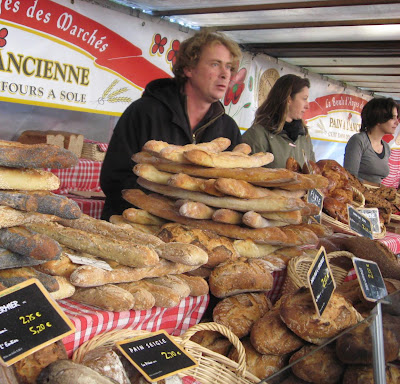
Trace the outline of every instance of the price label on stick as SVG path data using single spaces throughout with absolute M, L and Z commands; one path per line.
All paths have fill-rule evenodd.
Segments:
M 372 239 L 373 239 L 372 226 L 371 222 L 367 217 L 363 215 L 350 205 L 347 205 L 349 221 L 349 225 L 350 229 L 359 234 L 362 236 Z
M 11 365 L 38 350 L 76 331 L 74 326 L 59 306 L 51 297 L 40 281 L 36 279 L 31 279 L 0 292 L 0 362 L 4 365 Z
M 117 346 L 127 358 L 142 374 L 147 380 L 152 382 L 160 380 L 166 377 L 171 376 L 181 371 L 197 366 L 199 364 L 185 350 L 172 340 L 165 330 L 161 330 L 150 335 L 150 336 L 135 338 L 116 343 Z
M 326 253 L 325 248 L 321 247 L 310 268 L 307 275 L 307 279 L 316 309 L 320 316 L 322 315 L 336 287 L 336 285 L 331 271 Z
M 316 189 L 312 189 L 308 191 L 307 196 L 307 202 L 316 205 L 319 209 L 319 214 L 317 215 L 312 216 L 315 220 L 317 223 L 321 223 L 321 213 L 323 205 L 323 201 L 324 197 L 322 193 Z
M 355 257 L 352 258 L 353 263 L 362 291 L 363 295 L 367 301 L 376 301 L 386 296 L 387 296 L 387 290 L 378 265 L 374 262 Z

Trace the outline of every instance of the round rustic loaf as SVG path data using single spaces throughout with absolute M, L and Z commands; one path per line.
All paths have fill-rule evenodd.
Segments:
M 308 382 L 323 384 L 334 384 L 339 382 L 344 371 L 344 365 L 337 359 L 335 349 L 333 345 L 330 344 L 311 354 L 310 353 L 318 347 L 312 345 L 308 345 L 303 347 L 292 355 L 288 363 L 292 363 L 301 358 L 304 359 L 293 365 L 291 369 L 296 376 Z
M 352 305 L 342 296 L 334 292 L 321 317 L 317 312 L 308 287 L 302 287 L 292 294 L 285 296 L 282 301 L 280 309 L 280 315 L 284 323 L 296 334 L 300 337 L 309 342 L 320 345 L 327 339 L 335 336 L 348 327 L 357 323 L 359 315 Z
M 219 302 L 218 302 L 213 311 L 213 321 L 223 325 L 230 329 L 238 338 L 241 338 L 248 335 L 254 323 L 268 311 L 271 306 L 271 303 L 264 293 L 244 293 L 225 298 Z

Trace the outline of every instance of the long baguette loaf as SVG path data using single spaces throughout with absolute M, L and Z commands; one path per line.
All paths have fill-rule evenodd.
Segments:
M 40 169 L 31 169 L 9 168 L 0 165 L 0 189 L 11 190 L 30 190 L 28 191 L 37 190 L 55 190 L 59 188 L 60 184 L 59 178 L 51 172 Z
M 139 244 L 156 246 L 162 244 L 162 241 L 154 235 L 144 233 L 131 227 L 121 227 L 103 220 L 96 219 L 87 215 L 82 215 L 79 219 L 73 220 L 58 220 L 58 222 L 67 227 L 78 229 L 92 233 L 110 237 L 121 240 L 132 241 Z
M 129 208 L 124 211 L 122 215 L 125 219 L 129 221 L 137 224 L 148 225 L 161 225 L 165 224 L 165 220 L 160 219 L 160 218 L 153 215 L 152 215 L 146 211 L 133 208 Z
M 164 219 L 191 226 L 196 228 L 212 230 L 218 234 L 224 236 L 237 239 L 251 239 L 257 242 L 271 244 L 294 245 L 280 229 L 276 227 L 257 229 L 250 229 L 244 228 L 234 225 L 218 223 L 210 220 L 197 220 L 186 218 L 180 215 L 166 202 L 160 199 L 147 195 L 141 190 L 124 190 L 122 192 L 124 199 L 136 206 Z
M 49 223 L 45 224 L 33 224 L 28 227 L 37 232 L 45 234 L 62 244 L 74 249 L 92 254 L 99 257 L 116 261 L 121 264 L 136 267 L 141 267 L 155 265 L 159 259 L 157 253 L 151 248 L 131 242 L 119 240 L 73 228 L 65 227 L 56 223 Z
M 29 212 L 33 211 L 46 214 L 50 214 L 67 219 L 75 219 L 81 217 L 81 211 L 77 203 L 67 197 L 54 194 L 47 191 L 20 191 L 0 190 L 0 205 L 8 206 L 18 210 L 29 211 Z
M 151 293 L 155 300 L 155 306 L 160 307 L 171 308 L 177 306 L 181 300 L 181 297 L 171 288 L 164 286 L 154 284 L 150 281 L 146 280 L 142 280 L 140 281 L 132 282 L 124 284 L 123 287 L 128 291 L 130 291 L 130 287 L 135 288 L 141 288 L 146 290 Z
M 236 240 L 233 244 L 235 249 L 239 253 L 241 257 L 252 258 L 260 258 L 268 255 L 283 247 L 264 244 L 258 244 L 250 240 Z
M 83 288 L 77 287 L 74 294 L 70 298 L 73 300 L 108 311 L 118 312 L 130 310 L 134 305 L 134 299 L 131 293 L 120 287 L 110 284 L 91 288 Z
M 7 287 L 10 287 L 32 278 L 36 278 L 43 284 L 47 291 L 52 292 L 59 290 L 59 285 L 57 281 L 54 277 L 38 271 L 30 267 L 23 267 L 21 268 L 13 268 L 0 270 L 0 283 Z
M 269 220 L 263 217 L 258 213 L 253 211 L 248 211 L 243 215 L 242 220 L 243 224 L 244 224 L 252 228 L 259 228 L 276 227 L 280 227 L 288 225 L 289 224 L 281 221 Z
M 270 163 L 273 161 L 274 157 L 271 153 L 265 153 L 261 152 L 252 155 L 248 155 L 241 152 L 231 152 L 227 151 L 218 153 L 214 153 L 199 149 L 192 149 L 183 153 L 184 158 L 190 161 L 191 163 L 207 167 L 218 168 L 250 168 L 261 167 Z
M 312 245 L 316 246 L 318 244 L 319 240 L 318 236 L 314 232 L 304 226 L 300 227 L 293 225 L 291 226 L 285 226 L 280 228 L 289 238 L 294 240 L 296 246 L 303 245 Z
M 4 228 L 0 229 L 0 243 L 6 248 L 17 253 L 34 259 L 47 261 L 59 259 L 62 250 L 59 243 L 46 235 L 36 233 L 24 227 L 15 226 L 10 228 Z
M 204 250 L 199 247 L 192 244 L 174 242 L 158 245 L 155 249 L 159 256 L 167 260 L 187 265 L 194 266 L 200 266 L 206 264 L 208 261 L 208 254 Z
M 252 151 L 251 146 L 246 143 L 240 143 L 235 146 L 232 151 L 235 152 L 240 152 L 244 154 L 249 155 Z
M 189 286 L 190 290 L 190 296 L 200 296 L 205 295 L 209 293 L 209 286 L 207 282 L 204 278 L 197 276 L 189 276 L 184 274 L 181 274 L 177 275 L 173 275 L 177 278 L 183 281 Z
M 216 196 L 223 196 L 224 194 L 218 191 L 215 187 L 215 179 L 206 179 L 198 178 L 182 173 L 177 173 L 179 174 L 172 175 L 168 181 L 168 185 L 174 187 L 183 189 L 191 191 L 204 192 Z M 155 171 L 157 169 L 154 167 Z
M 155 285 L 172 289 L 175 293 L 179 295 L 181 299 L 189 296 L 191 290 L 188 284 L 174 275 L 167 275 L 165 276 L 145 279 L 142 281 L 148 282 Z
M 88 287 L 102 285 L 112 283 L 122 283 L 136 281 L 147 278 L 164 276 L 170 274 L 179 274 L 191 271 L 199 267 L 196 266 L 190 266 L 178 263 L 171 262 L 162 258 L 157 265 L 151 267 L 135 268 L 124 266 L 117 266 L 112 271 L 108 271 L 92 266 L 80 266 L 70 275 L 70 280 L 73 285 L 83 287 Z
M 125 216 L 121 215 L 111 215 L 109 219 L 109 222 L 119 227 L 126 228 L 131 228 L 138 231 L 143 232 L 143 233 L 152 235 L 156 234 L 159 230 L 161 226 L 159 225 L 147 225 L 135 223 L 130 221 L 131 215 L 130 217 L 130 213 L 126 213 Z M 134 214 L 133 220 L 135 220 L 136 216 L 136 214 Z
M 265 212 L 266 211 L 289 211 L 301 209 L 304 205 L 304 202 L 300 199 L 292 198 L 288 198 L 277 196 L 273 198 L 247 199 L 241 199 L 230 197 L 222 197 L 210 196 L 199 192 L 187 191 L 165 185 L 161 185 L 141 178 L 140 176 L 137 181 L 139 185 L 151 191 L 172 197 L 182 199 L 186 199 L 200 202 L 213 207 L 233 209 L 245 212 L 252 210 Z
M 49 261 L 45 263 L 35 266 L 34 268 L 39 271 L 53 276 L 61 276 L 69 279 L 70 276 L 74 270 L 78 268 L 79 265 L 73 263 L 70 258 L 65 254 L 69 252 L 75 254 L 78 252 L 71 249 L 71 250 L 64 248 L 62 254 L 58 260 Z
M 79 159 L 72 152 L 51 144 L 36 144 L 30 145 L 17 142 L 5 141 L 0 140 L 0 166 L 19 168 L 67 168 L 75 166 L 78 162 Z
M 280 194 L 266 188 L 257 187 L 243 180 L 230 179 L 226 178 L 218 178 L 215 183 L 216 189 L 225 194 L 236 197 L 246 199 L 254 199 L 266 197 L 270 197 L 274 198 Z
M 155 299 L 153 295 L 147 290 L 143 287 L 128 283 L 122 283 L 117 285 L 119 287 L 129 292 L 132 296 L 134 300 L 134 306 L 130 309 L 137 311 L 148 310 L 155 306 Z
M 297 231 L 304 231 L 302 230 L 310 231 L 314 232 L 319 238 L 328 237 L 333 235 L 333 229 L 325 225 L 316 223 L 306 224 L 308 223 L 302 223 L 304 224 L 294 225 L 290 225 L 285 228 L 289 229 L 293 229 Z
M 294 210 L 296 211 L 284 212 L 259 212 L 261 216 L 269 220 L 274 220 L 284 222 L 291 224 L 300 224 L 302 221 L 302 217 L 301 210 Z
M 222 208 L 215 211 L 212 217 L 212 220 L 218 222 L 222 223 L 238 225 L 242 223 L 242 218 L 243 214 L 239 212 L 235 211 L 231 209 L 224 209 Z
M 244 180 L 252 183 L 259 182 L 283 183 L 296 182 L 299 174 L 282 168 L 278 169 L 258 167 L 256 168 L 207 168 L 200 166 L 175 163 L 149 155 L 148 153 L 142 152 L 132 155 L 132 160 L 137 163 L 153 164 L 159 170 L 172 173 L 184 173 L 193 176 L 205 178 L 218 178 L 223 177 Z
M 179 207 L 179 213 L 183 216 L 194 219 L 212 219 L 212 217 L 215 211 L 216 210 L 212 208 L 203 203 L 195 202 L 191 201 L 187 201 Z
M 45 263 L 45 260 L 40 260 L 34 259 L 30 257 L 18 254 L 0 246 L 0 269 L 16 268 L 20 267 L 31 266 L 36 266 Z
M 15 209 L 10 207 L 4 206 L 0 206 L 0 228 L 5 228 L 15 226 L 32 224 L 33 223 L 46 223 L 58 219 L 56 216 L 52 215 L 43 214 L 35 212 L 26 212 Z

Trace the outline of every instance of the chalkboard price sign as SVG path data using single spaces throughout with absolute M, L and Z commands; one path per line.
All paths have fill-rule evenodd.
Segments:
M 387 296 L 387 290 L 378 265 L 374 262 L 355 257 L 352 258 L 353 263 L 362 291 L 363 295 L 367 301 L 376 301 L 386 296 Z
M 336 288 L 336 285 L 331 271 L 326 253 L 325 248 L 321 247 L 310 268 L 308 272 L 307 278 L 308 282 L 316 309 L 320 316 L 322 315 L 333 293 Z
M 11 365 L 32 353 L 74 332 L 75 329 L 72 323 L 53 299 L 41 283 L 36 279 L 31 279 L 0 292 L 0 360 L 3 365 Z
M 182 348 L 172 340 L 170 336 L 163 330 L 151 334 L 151 336 L 136 338 L 119 342 L 115 344 L 127 358 L 142 374 L 147 380 L 153 382 L 175 374 L 181 371 L 197 366 L 197 362 Z
M 315 205 L 320 208 L 319 209 L 319 214 L 317 215 L 312 216 L 315 220 L 316 222 L 321 223 L 321 212 L 323 205 L 323 200 L 324 198 L 323 194 L 316 189 L 312 189 L 308 191 L 307 198 L 307 202 Z
M 372 232 L 375 233 L 381 233 L 380 219 L 379 214 L 378 208 L 358 208 L 357 211 L 369 219 L 371 223 L 372 227 Z
M 351 229 L 362 236 L 372 239 L 373 239 L 372 226 L 371 222 L 367 217 L 363 215 L 350 205 L 347 205 L 349 221 L 349 225 L 350 229 Z

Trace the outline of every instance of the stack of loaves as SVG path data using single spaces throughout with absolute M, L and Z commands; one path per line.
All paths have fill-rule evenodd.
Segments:
M 61 168 L 72 167 L 78 162 L 78 158 L 71 152 L 50 144 L 25 145 L 16 142 L 0 141 L 0 282 L 8 287 L 29 278 L 34 277 L 40 280 L 49 292 L 57 296 L 60 292 L 60 286 L 67 282 L 61 278 L 55 278 L 36 271 L 33 267 L 49 261 L 59 259 L 61 252 L 61 248 L 59 244 L 47 236 L 36 233 L 28 228 L 29 224 L 54 221 L 59 218 L 74 219 L 80 217 L 81 212 L 77 204 L 67 198 L 50 193 L 59 187 L 59 179 L 54 174 L 42 168 Z
M 287 258 L 300 253 L 299 246 L 316 246 L 318 238 L 332 234 L 331 230 L 322 225 L 302 223 L 304 218 L 318 213 L 316 206 L 305 202 L 303 198 L 308 189 L 324 187 L 328 181 L 321 175 L 300 175 L 285 169 L 270 169 L 262 167 L 272 161 L 273 155 L 269 153 L 250 154 L 250 147 L 242 143 L 231 152 L 225 151 L 230 145 L 229 139 L 219 138 L 207 143 L 177 146 L 154 140 L 147 142 L 140 153 L 134 155 L 133 160 L 137 163 L 133 170 L 138 177 L 138 183 L 146 189 L 156 193 L 147 195 L 140 190 L 123 190 L 123 196 L 127 201 L 150 214 L 173 223 L 164 224 L 158 236 L 165 241 L 184 241 L 202 244 L 207 248 L 200 238 L 205 238 L 208 244 L 215 236 L 222 237 L 224 253 L 219 248 L 205 266 L 197 271 L 198 275 L 209 278 L 210 289 L 214 296 L 221 298 L 244 292 L 266 291 L 272 288 L 272 271 L 284 269 Z M 131 214 L 136 209 L 127 209 L 121 217 L 126 222 L 133 221 Z M 280 255 L 274 253 L 282 250 Z
M 124 228 L 83 215 L 76 203 L 68 198 L 50 193 L 59 187 L 59 179 L 53 174 L 40 168 L 59 168 L 74 166 L 79 159 L 71 152 L 50 144 L 37 144 L 33 145 L 2 141 L 0 145 L 0 237 L 1 246 L 0 273 L 0 282 L 8 287 L 33 277 L 38 278 L 55 299 L 70 297 L 78 301 L 113 311 L 150 309 L 154 306 L 171 307 L 178 305 L 181 299 L 190 295 L 202 295 L 208 293 L 208 284 L 200 277 L 174 276 L 203 265 L 208 259 L 207 253 L 193 244 L 166 244 L 157 237 L 140 232 L 133 228 Z M 118 286 L 110 283 L 126 283 Z

